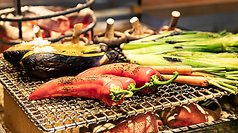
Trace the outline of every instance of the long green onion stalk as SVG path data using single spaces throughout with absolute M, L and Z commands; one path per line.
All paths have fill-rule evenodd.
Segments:
M 204 68 L 203 72 L 209 73 L 214 75 L 217 78 L 210 80 L 210 84 L 212 84 L 226 90 L 228 88 L 233 90 L 232 93 L 235 92 L 236 94 L 238 75 L 238 34 L 234 34 L 224 31 L 220 33 L 203 32 L 195 31 L 183 31 L 179 32 L 168 32 L 164 34 L 160 34 L 122 44 L 121 47 L 125 56 L 133 63 L 137 63 L 141 65 L 152 66 L 164 66 L 187 65 L 191 66 L 194 68 Z M 226 79 L 226 82 L 223 80 Z

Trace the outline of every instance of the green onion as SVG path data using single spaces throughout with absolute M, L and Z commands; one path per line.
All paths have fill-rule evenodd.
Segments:
M 132 62 L 147 66 L 172 66 L 185 65 L 192 66 L 193 70 L 207 73 L 211 74 L 215 76 L 215 78 L 209 79 L 209 83 L 223 89 L 235 94 L 237 93 L 238 67 L 238 34 L 234 34 L 227 32 L 225 30 L 220 33 L 203 32 L 195 31 L 169 32 L 163 34 L 155 35 L 145 38 L 127 43 L 122 44 L 121 46 L 123 54 Z
M 209 39 L 217 38 L 221 37 L 221 35 L 217 33 L 204 32 L 194 31 L 184 31 L 178 32 L 176 31 L 174 32 L 171 31 L 163 34 L 154 35 L 141 39 L 133 41 L 131 41 L 128 43 L 123 43 L 121 46 L 122 49 L 129 50 L 133 49 L 142 48 L 159 45 L 166 44 L 167 44 L 170 42 L 187 42 L 202 41 L 206 41 Z

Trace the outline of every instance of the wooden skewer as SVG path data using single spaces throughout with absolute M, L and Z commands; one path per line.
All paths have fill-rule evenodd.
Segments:
M 113 27 L 114 23 L 114 19 L 110 18 L 108 19 L 107 19 L 106 23 L 107 21 L 107 27 L 105 33 L 105 38 L 112 39 L 114 39 L 114 28 Z
M 76 24 L 74 26 L 74 30 L 72 38 L 72 40 L 71 40 L 73 44 L 79 43 L 81 32 L 82 34 L 82 28 L 83 24 L 81 23 Z
M 130 19 L 130 23 L 132 24 L 133 32 L 133 34 L 138 35 L 143 35 L 144 33 L 143 28 L 138 18 L 136 17 L 134 17 Z
M 180 16 L 180 12 L 178 11 L 174 11 L 171 13 L 172 17 L 171 22 L 168 28 L 168 31 L 174 30 L 176 28 L 178 20 Z

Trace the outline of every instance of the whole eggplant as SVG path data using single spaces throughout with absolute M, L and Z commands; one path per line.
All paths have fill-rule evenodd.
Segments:
M 75 75 L 84 70 L 91 67 L 97 66 L 104 62 L 105 56 L 104 52 L 100 53 L 90 54 L 86 54 L 81 56 L 71 55 L 66 55 L 61 53 L 57 53 L 37 52 L 36 53 L 32 52 L 32 53 L 26 56 L 21 60 L 21 64 L 22 64 L 26 72 L 31 75 L 34 76 L 41 78 L 49 78 L 54 77 L 67 76 L 71 75 L 71 76 Z

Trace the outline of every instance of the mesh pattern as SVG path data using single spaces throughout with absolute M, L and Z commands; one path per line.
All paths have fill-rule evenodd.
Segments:
M 232 116 L 230 117 L 221 119 L 216 121 L 201 123 L 202 124 L 191 125 L 187 127 L 182 127 L 170 130 L 161 131 L 163 132 L 161 133 L 166 133 L 171 132 L 175 133 L 182 132 L 191 132 L 191 133 L 195 132 L 204 133 L 225 133 L 227 132 L 232 133 L 230 132 L 234 133 L 238 132 L 237 123 L 238 125 L 238 116 Z
M 5 88 L 8 92 L 14 99 L 34 123 L 40 129 L 46 132 L 53 132 L 70 128 L 87 125 L 100 123 L 101 122 L 107 122 L 111 120 L 117 120 L 121 118 L 125 118 L 142 113 L 150 112 L 154 112 L 161 109 L 168 108 L 174 106 L 179 106 L 190 103 L 196 103 L 200 101 L 212 98 L 221 97 L 225 95 L 230 95 L 230 93 L 220 89 L 210 87 L 198 87 L 181 84 L 172 83 L 168 85 L 165 85 L 158 87 L 158 90 L 151 94 L 143 94 L 139 92 L 135 93 L 131 98 L 126 98 L 122 104 L 114 107 L 105 106 L 103 103 L 98 100 L 76 97 L 52 98 L 40 100 L 29 100 L 28 97 L 34 90 L 42 84 L 46 82 L 51 79 L 41 80 L 31 77 L 29 77 L 25 71 L 14 68 L 4 59 L 2 55 L 0 55 L 0 77 L 1 81 Z

